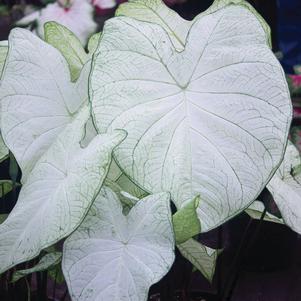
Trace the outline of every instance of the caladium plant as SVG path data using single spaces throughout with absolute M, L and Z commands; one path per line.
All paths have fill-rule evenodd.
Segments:
M 179 18 L 172 24 L 173 16 L 162 9 L 159 1 L 131 1 L 118 11 L 119 17 L 108 21 L 104 28 L 100 44 L 96 51 L 91 73 L 90 96 L 92 103 L 92 112 L 97 129 L 101 133 L 121 127 L 127 131 L 128 137 L 114 152 L 117 161 L 122 170 L 148 192 L 170 191 L 172 199 L 178 208 L 199 194 L 203 197 L 197 209 L 203 232 L 213 229 L 250 205 L 265 186 L 277 168 L 283 156 L 291 118 L 291 103 L 284 75 L 279 63 L 269 48 L 269 35 L 261 21 L 244 2 L 218 1 L 206 12 L 190 23 Z M 155 8 L 161 15 L 156 25 L 145 21 L 147 17 L 151 19 Z M 127 17 L 136 13 L 143 22 Z M 168 34 L 161 22 L 173 33 Z
M 216 0 L 210 8 L 192 21 L 184 20 L 159 0 L 132 0 L 120 6 L 115 17 L 106 23 L 102 34 L 91 36 L 87 53 L 77 38 L 66 28 L 53 21 L 45 25 L 45 42 L 25 29 L 13 29 L 0 61 L 5 61 L 0 87 L 1 107 L 1 131 L 5 144 L 14 155 L 22 171 L 22 187 L 17 204 L 9 216 L 0 226 L 0 272 L 39 255 L 41 251 L 65 238 L 63 253 L 62 268 L 73 300 L 108 300 L 137 301 L 146 300 L 149 287 L 165 275 L 173 263 L 175 246 L 208 280 L 212 279 L 218 252 L 200 244 L 195 238 L 198 233 L 211 230 L 248 208 L 267 185 L 283 214 L 283 221 L 296 231 L 300 231 L 299 218 L 293 218 L 291 212 L 298 205 L 294 195 L 298 193 L 299 153 L 289 145 L 285 159 L 280 167 L 286 147 L 292 112 L 288 88 L 282 68 L 270 49 L 270 38 L 268 26 L 249 4 L 242 0 Z M 291 186 L 288 204 L 282 189 Z M 44 268 L 48 264 L 46 260 L 35 268 L 22 274 Z M 247 210 L 253 214 L 260 206 L 256 203 Z M 176 205 L 176 213 L 171 212 L 171 201 Z M 289 177 L 290 165 L 294 171 Z

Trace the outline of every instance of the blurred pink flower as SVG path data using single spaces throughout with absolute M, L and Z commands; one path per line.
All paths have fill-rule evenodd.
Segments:
M 26 16 L 17 22 L 16 25 L 21 26 L 27 26 L 36 21 L 37 25 L 35 31 L 40 37 L 44 38 L 44 24 L 49 21 L 55 21 L 63 25 L 73 32 L 79 39 L 84 46 L 86 44 L 88 39 L 92 34 L 96 32 L 97 25 L 93 18 L 94 8 L 89 1 L 85 0 L 58 0 L 56 2 L 49 4 L 44 8 L 38 11 L 36 11 Z
M 117 5 L 121 4 L 122 3 L 127 2 L 127 0 L 90 0 L 92 1 L 91 3 L 95 6 L 96 12 L 99 15 L 105 15 L 110 14 L 113 12 Z M 176 4 L 180 4 L 185 2 L 188 0 L 162 0 L 169 6 L 171 6 Z
M 297 88 L 301 87 L 301 75 L 291 75 L 289 76 L 292 80 L 292 85 L 296 88 Z
M 116 0 L 92 0 L 92 4 L 95 6 L 96 6 L 100 9 L 101 9 L 105 10 L 114 8 L 117 4 Z

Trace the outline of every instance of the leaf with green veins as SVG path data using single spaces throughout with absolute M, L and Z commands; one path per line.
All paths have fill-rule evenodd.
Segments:
M 176 12 L 165 5 L 163 1 L 159 0 L 129 0 L 129 1 L 120 5 L 116 11 L 116 16 L 126 16 L 134 18 L 138 20 L 143 21 L 155 23 L 161 26 L 169 35 L 176 49 L 182 50 L 185 45 L 185 41 L 192 23 L 191 21 L 188 21 L 179 16 Z
M 40 260 L 34 267 L 27 269 L 22 270 L 18 270 L 13 273 L 12 280 L 11 282 L 13 283 L 30 274 L 47 270 L 52 268 L 60 262 L 62 257 L 62 253 L 60 252 L 56 252 L 54 253 L 49 253 L 43 256 Z
M 270 28 L 266 22 L 249 3 L 244 0 L 215 0 L 210 8 L 197 16 L 194 20 L 190 21 L 186 20 L 181 17 L 173 10 L 166 6 L 162 0 L 129 0 L 129 1 L 120 5 L 116 11 L 116 16 L 127 16 L 138 20 L 152 23 L 160 25 L 168 34 L 174 46 L 177 50 L 184 50 L 186 40 L 191 26 L 197 19 L 214 13 L 230 5 L 239 5 L 243 6 L 252 12 L 257 18 L 265 32 L 270 47 L 272 47 L 271 38 L 271 33 Z
M 76 81 L 78 78 L 84 65 L 85 65 L 89 58 L 88 54 L 85 51 L 80 41 L 69 29 L 64 26 L 59 24 L 56 22 L 47 22 L 44 26 L 44 33 L 46 42 L 47 42 L 59 50 L 62 54 L 68 63 L 70 69 L 71 77 L 71 81 Z
M 238 5 L 244 7 L 254 14 L 262 27 L 266 35 L 266 37 L 269 47 L 272 48 L 271 31 L 269 26 L 265 20 L 257 11 L 251 4 L 244 0 L 214 0 L 213 4 L 204 12 L 202 13 L 197 17 L 194 19 L 198 19 L 198 17 L 203 17 L 203 16 L 212 14 L 227 7 L 228 6 L 233 5 Z
M 198 208 L 200 201 L 200 196 L 197 196 L 192 200 L 185 205 L 178 211 L 173 215 L 173 224 L 176 242 L 178 244 L 183 243 L 201 232 L 201 227 L 200 222 L 197 215 L 196 209 Z
M 168 272 L 174 260 L 174 240 L 171 219 L 170 201 L 168 193 L 161 193 L 149 196 L 137 203 L 127 216 L 123 216 L 121 203 L 109 188 L 104 186 L 84 221 L 80 226 L 64 243 L 62 267 L 72 299 L 80 301 L 109 300 L 128 301 L 133 300 L 146 301 L 149 287 L 158 281 Z
M 259 201 L 256 201 L 252 203 L 245 211 L 250 217 L 254 219 L 259 220 L 261 219 L 265 208 L 263 203 Z M 268 212 L 267 211 L 264 217 L 264 221 L 274 222 L 275 223 L 284 224 L 283 220 L 272 214 Z
M 291 101 L 283 70 L 269 47 L 266 33 L 256 15 L 243 4 L 228 3 L 222 8 L 198 17 L 191 25 L 185 44 L 185 49 L 180 52 L 174 47 L 166 31 L 158 25 L 121 16 L 107 21 L 102 34 L 101 42 L 96 50 L 90 78 L 89 93 L 92 104 L 92 113 L 97 130 L 101 133 L 122 127 L 128 134 L 127 138 L 114 152 L 114 157 L 124 173 L 147 192 L 169 191 L 178 209 L 197 194 L 203 197 L 197 210 L 203 232 L 213 229 L 241 212 L 253 202 L 269 181 L 281 162 L 292 116 Z
M 67 63 L 61 53 L 52 46 L 43 41 L 27 30 L 18 28 L 12 30 L 9 37 L 9 51 L 7 57 L 6 66 L 2 78 L 0 91 L 1 109 L 1 130 L 4 141 L 16 158 L 22 170 L 22 181 L 25 182 L 28 175 L 38 160 L 49 148 L 56 138 L 73 119 L 82 105 L 88 101 L 88 77 L 90 70 L 90 62 L 85 65 L 77 82 L 73 84 L 70 80 L 70 74 Z
M 11 191 L 12 191 L 13 187 L 13 182 L 10 180 L 0 180 L 0 197 L 3 197 L 4 196 Z
M 96 50 L 99 42 L 99 40 L 101 36 L 101 32 L 94 34 L 93 34 L 90 38 L 88 42 L 88 47 L 87 45 L 89 56 L 92 57 L 92 56 Z
M 209 282 L 212 282 L 215 270 L 217 257 L 218 257 L 219 251 L 207 247 L 201 244 L 194 239 L 190 239 L 185 242 L 177 245 L 177 247 L 182 255 L 191 262 L 194 267 L 202 273 Z
M 47 151 L 39 160 L 31 172 L 21 190 L 17 204 L 7 219 L 0 227 L 1 244 L 0 249 L 0 273 L 19 263 L 29 260 L 38 255 L 40 251 L 54 244 L 74 231 L 81 223 L 98 193 L 107 174 L 111 159 L 111 152 L 125 137 L 125 133 L 121 130 L 106 134 L 96 136 L 86 148 L 81 148 L 80 142 L 84 132 L 84 128 L 90 114 L 89 108 L 85 106 L 77 115 L 71 123 L 66 127 Z
M 301 235 L 301 174 L 299 173 L 295 175 L 292 174 L 292 170 L 297 167 L 301 164 L 301 160 L 299 152 L 295 146 L 289 141 L 285 154 L 283 161 L 279 168 L 269 183 L 268 182 L 267 188 L 272 195 L 276 204 L 279 209 L 285 224 Z

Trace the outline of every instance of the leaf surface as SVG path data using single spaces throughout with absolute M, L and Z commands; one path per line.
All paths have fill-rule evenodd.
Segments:
M 84 107 L 72 122 L 64 130 L 37 163 L 22 188 L 16 205 L 4 223 L 0 225 L 0 235 L 1 239 L 0 250 L 0 273 L 19 263 L 32 259 L 47 247 L 52 245 L 67 236 L 77 228 L 84 218 L 101 187 L 109 168 L 112 150 L 125 136 L 124 131 L 115 131 L 110 134 L 97 135 L 86 148 L 80 148 L 80 141 L 84 133 L 84 126 L 89 117 L 89 107 Z
M 63 271 L 68 285 L 72 300 L 96 300 L 141 301 L 147 300 L 147 294 L 150 286 L 160 280 L 170 268 L 174 260 L 174 241 L 172 228 L 169 195 L 165 193 L 161 193 L 149 196 L 139 201 L 131 210 L 127 216 L 123 216 L 121 203 L 110 189 L 104 186 L 84 221 L 81 225 L 65 242 L 63 256 Z
M 63 55 L 68 63 L 70 69 L 71 77 L 72 81 L 74 81 L 78 78 L 83 67 L 89 58 L 82 45 L 79 39 L 66 27 L 56 22 L 47 22 L 44 26 L 44 30 L 45 40 L 50 44 L 59 50 Z
M 199 205 L 200 199 L 199 195 L 190 201 L 178 211 L 173 215 L 173 223 L 176 241 L 177 245 L 183 243 L 194 236 L 200 233 L 201 229 L 200 222 L 197 215 L 196 210 Z
M 180 50 L 184 48 L 186 39 L 192 22 L 186 20 L 179 16 L 176 12 L 165 5 L 163 1 L 159 0 L 129 0 L 129 1 L 120 5 L 116 11 L 116 16 L 126 16 L 134 18 L 141 21 L 150 22 L 160 25 L 167 32 L 171 39 L 175 47 Z
M 160 25 L 168 34 L 175 47 L 179 50 L 183 50 L 190 28 L 195 21 L 203 16 L 212 14 L 230 5 L 239 5 L 243 6 L 252 12 L 256 16 L 262 27 L 265 31 L 270 47 L 272 47 L 271 42 L 271 34 L 269 26 L 266 22 L 249 3 L 244 0 L 215 0 L 211 6 L 205 11 L 197 16 L 194 20 L 190 21 L 184 19 L 171 9 L 161 0 L 131 0 L 121 4 L 116 11 L 116 16 L 127 16 L 142 21 L 149 22 Z
M 101 42 L 95 54 L 90 81 L 90 95 L 96 127 L 100 133 L 123 127 L 128 133 L 127 139 L 114 151 L 114 157 L 124 173 L 147 192 L 169 191 L 178 209 L 196 195 L 201 195 L 202 201 L 197 211 L 202 225 L 202 231 L 207 231 L 218 226 L 250 205 L 267 184 L 282 160 L 292 113 L 290 97 L 283 71 L 269 47 L 266 33 L 258 19 L 245 5 L 229 4 L 209 14 L 198 17 L 189 30 L 184 50 L 180 52 L 174 47 L 167 32 L 156 24 L 138 21 L 128 17 L 118 17 L 108 21 L 104 28 Z
M 99 40 L 101 36 L 101 32 L 97 33 L 96 33 L 91 36 L 88 42 L 88 46 L 87 46 L 89 54 L 89 57 L 93 57 L 92 56 L 96 50 L 99 42 Z
M 6 66 L 3 75 L 0 90 L 0 97 L 2 109 L 1 118 L 1 128 L 3 139 L 16 158 L 22 170 L 22 181 L 25 182 L 28 175 L 38 160 L 49 148 L 57 137 L 73 119 L 79 109 L 88 100 L 88 77 L 91 65 L 86 64 L 81 73 L 80 77 L 76 83 L 70 82 L 70 74 L 67 63 L 61 53 L 55 48 L 43 41 L 27 30 L 18 28 L 11 31 L 9 38 L 9 49 Z

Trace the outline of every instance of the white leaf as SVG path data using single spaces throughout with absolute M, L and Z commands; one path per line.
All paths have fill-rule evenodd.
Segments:
M 181 244 L 177 245 L 178 248 L 182 255 L 194 265 L 205 277 L 210 283 L 213 278 L 215 270 L 216 262 L 218 254 L 218 251 L 205 246 L 193 239 L 189 239 L 189 240 Z
M 153 195 L 139 201 L 126 217 L 122 213 L 122 207 L 114 192 L 104 186 L 81 226 L 65 241 L 63 255 L 63 270 L 72 300 L 83 300 L 92 301 L 96 300 L 141 301 L 147 300 L 147 295 L 149 287 L 161 279 L 170 268 L 174 260 L 174 241 L 171 220 L 171 214 L 168 194 L 164 193 Z
M 128 2 L 121 4 L 118 8 L 116 12 L 116 16 L 126 16 L 134 18 L 141 21 L 151 22 L 160 25 L 167 32 L 170 37 L 172 42 L 177 50 L 183 50 L 188 33 L 191 26 L 192 22 L 186 20 L 181 17 L 174 11 L 164 4 L 164 2 L 160 0 L 129 0 Z
M 19 263 L 26 261 L 38 255 L 42 250 L 67 236 L 78 227 L 86 214 L 100 189 L 108 171 L 111 159 L 111 151 L 125 136 L 124 131 L 116 131 L 111 134 L 98 135 L 86 148 L 82 149 L 79 143 L 84 133 L 84 126 L 89 117 L 89 107 L 84 107 L 72 123 L 68 125 L 37 163 L 22 188 L 16 205 L 11 213 L 4 223 L 0 225 L 0 273 Z
M 299 152 L 295 146 L 289 141 L 283 161 L 279 168 L 267 186 L 268 189 L 271 193 L 281 213 L 283 219 L 286 224 L 295 231 L 301 234 L 301 175 L 299 171 L 295 176 L 294 173 L 294 169 L 299 168 L 301 164 L 301 160 Z
M 44 154 L 54 141 L 59 133 L 71 122 L 80 107 L 88 98 L 88 76 L 90 69 L 90 64 L 86 64 L 77 82 L 71 83 L 68 65 L 59 51 L 38 38 L 29 31 L 22 29 L 13 29 L 9 37 L 9 51 L 0 89 L 2 111 L 1 122 L 1 128 L 4 141 L 15 156 L 22 170 L 23 183 L 39 158 Z
M 141 187 L 149 192 L 169 191 L 178 208 L 196 195 L 203 197 L 198 210 L 202 231 L 207 231 L 221 224 L 246 208 L 263 189 L 279 165 L 282 158 L 292 115 L 290 96 L 282 68 L 268 46 L 266 33 L 258 19 L 249 9 L 241 5 L 229 5 L 213 13 L 199 17 L 193 24 L 189 32 L 184 50 L 180 52 L 174 48 L 167 33 L 158 25 L 123 17 L 114 18 L 106 23 L 95 58 L 90 79 L 90 93 L 96 126 L 100 132 L 123 127 L 128 133 L 128 137 L 113 153 L 120 168 Z
M 256 16 L 262 27 L 265 30 L 266 36 L 270 46 L 271 46 L 271 35 L 269 26 L 265 21 L 249 3 L 244 0 L 215 0 L 213 4 L 207 10 L 200 14 L 192 21 L 188 21 L 179 16 L 176 12 L 171 9 L 161 0 L 129 0 L 126 2 L 121 4 L 116 11 L 116 16 L 127 16 L 142 21 L 149 22 L 160 25 L 168 34 L 173 44 L 177 50 L 183 50 L 191 26 L 196 20 L 206 15 L 209 15 L 231 4 L 242 5 L 248 9 Z
M 93 138 L 97 136 L 97 132 L 95 128 L 91 116 L 86 124 L 85 129 L 85 134 L 83 140 L 82 139 L 81 144 L 84 148 L 85 147 L 93 140 Z

